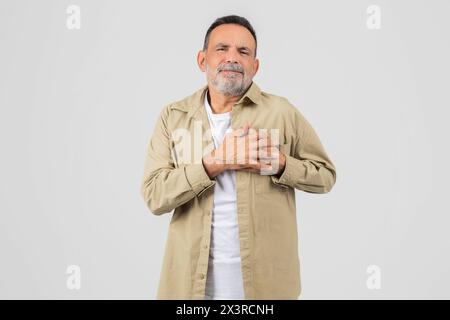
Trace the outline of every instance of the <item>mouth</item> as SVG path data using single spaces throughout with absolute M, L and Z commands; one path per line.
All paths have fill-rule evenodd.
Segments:
M 242 74 L 242 72 L 229 70 L 223 70 L 221 71 L 220 72 L 220 73 L 233 74 Z

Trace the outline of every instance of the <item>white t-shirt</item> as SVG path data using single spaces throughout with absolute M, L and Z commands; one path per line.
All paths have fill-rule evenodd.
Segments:
M 236 188 L 235 171 L 231 170 L 227 170 L 216 176 L 216 183 L 214 191 L 214 198 L 211 235 L 211 244 L 210 249 L 205 294 L 205 299 L 245 299 L 244 292 L 241 265 L 239 233 L 236 203 Z M 207 98 L 207 93 L 205 96 L 205 106 L 208 116 L 214 142 L 216 148 L 221 144 L 226 133 L 231 132 L 231 112 L 216 114 L 213 113 Z

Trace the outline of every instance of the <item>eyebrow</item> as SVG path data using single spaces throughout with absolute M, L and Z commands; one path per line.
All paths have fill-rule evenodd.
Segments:
M 219 43 L 213 48 L 224 47 L 229 48 L 230 46 L 230 45 L 223 43 Z M 245 46 L 238 47 L 239 50 L 243 49 L 248 51 L 251 52 L 253 51 L 249 48 Z

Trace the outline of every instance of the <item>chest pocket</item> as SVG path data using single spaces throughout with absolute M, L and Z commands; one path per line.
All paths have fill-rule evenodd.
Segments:
M 289 189 L 275 184 L 275 183 L 272 182 L 271 177 L 270 175 L 264 175 L 254 174 L 253 177 L 254 177 L 254 181 L 255 193 L 260 194 L 260 193 L 273 192 L 284 192 L 288 190 Z M 286 155 L 290 155 L 290 143 L 285 143 L 287 144 L 281 144 L 279 147 L 280 152 L 281 152 Z

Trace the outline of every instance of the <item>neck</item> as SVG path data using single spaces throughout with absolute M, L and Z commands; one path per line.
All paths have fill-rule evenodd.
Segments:
M 208 89 L 207 98 L 213 112 L 214 113 L 222 113 L 229 112 L 231 111 L 233 106 L 242 96 L 226 96 L 221 93 L 216 91 L 212 86 L 208 86 Z

